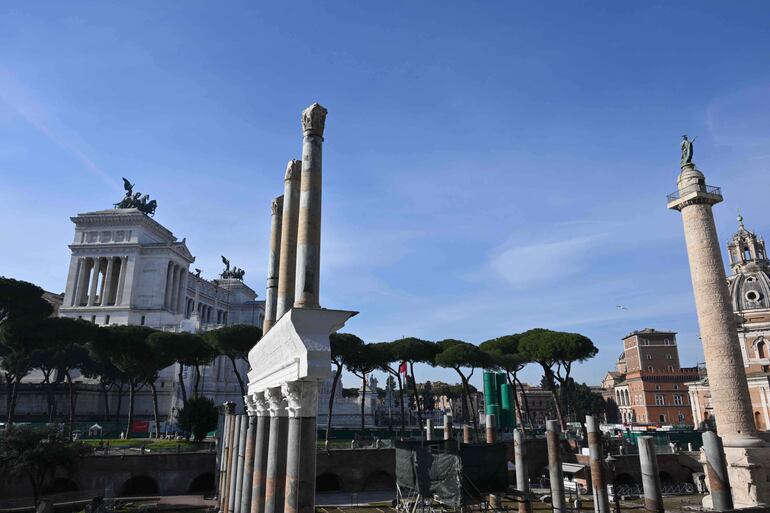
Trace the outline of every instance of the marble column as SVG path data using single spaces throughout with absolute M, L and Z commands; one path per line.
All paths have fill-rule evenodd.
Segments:
M 121 258 L 120 275 L 119 273 L 118 285 L 115 304 L 118 305 L 122 305 L 124 302 L 124 289 L 127 272 L 128 258 L 126 255 Z
M 70 302 L 70 306 L 80 306 L 81 298 L 83 294 L 83 287 L 84 277 L 87 273 L 87 266 L 86 259 L 81 257 L 82 258 L 78 258 L 78 264 L 76 277 L 73 295 Z
M 228 499 L 227 512 L 234 513 L 235 511 L 238 465 L 238 456 L 240 439 L 241 421 L 241 415 L 235 415 L 233 422 L 233 429 L 229 473 L 230 473 L 229 482 Z
M 316 424 L 318 401 L 318 383 L 313 380 L 290 381 L 282 387 L 284 394 L 288 401 L 289 427 L 287 450 L 285 502 L 284 513 L 313 513 L 315 509 L 315 496 L 316 442 Z
M 90 288 L 87 304 L 89 306 L 94 306 L 97 289 L 97 284 L 100 270 L 101 260 L 97 257 L 92 258 L 93 264 L 91 275 Z
M 321 220 L 322 172 L 322 146 L 327 110 L 319 104 L 315 103 L 302 112 L 303 139 L 300 205 L 297 238 L 297 257 L 294 307 L 319 308 Z
M 225 442 L 224 471 L 223 488 L 221 494 L 221 501 L 220 510 L 226 513 L 229 511 L 230 491 L 230 486 L 232 479 L 232 474 L 231 470 L 232 466 L 233 444 L 235 436 L 236 418 L 234 414 L 234 403 L 225 403 L 228 419 L 228 425 L 225 434 Z
M 169 261 L 166 266 L 165 281 L 164 297 L 163 308 L 166 309 L 168 308 L 171 301 L 172 287 L 173 283 L 173 262 Z
M 258 420 L 256 406 L 251 396 L 246 394 L 245 399 L 248 418 L 248 427 L 246 437 L 246 446 L 244 454 L 244 461 L 242 483 L 242 488 L 239 495 L 241 500 L 240 513 L 250 513 L 252 493 L 256 428 Z
M 114 257 L 108 257 L 103 288 L 104 292 L 100 302 L 102 306 L 109 306 L 112 293 L 113 281 Z
M 230 415 L 225 411 L 222 429 L 220 434 L 219 445 L 220 443 L 219 452 L 220 452 L 218 470 L 218 483 L 217 488 L 219 509 L 223 511 L 223 502 L 226 479 L 227 456 L 228 446 L 227 447 L 228 439 L 227 434 L 229 429 L 230 419 Z
M 285 500 L 284 493 L 285 493 L 288 422 L 286 407 L 286 402 L 283 397 L 280 386 L 267 389 L 266 394 L 270 409 L 270 428 L 265 489 L 265 513 L 283 513 Z
M 255 441 L 254 464 L 251 505 L 250 513 L 264 513 L 265 507 L 265 499 L 266 477 L 269 445 L 270 421 L 269 405 L 264 392 L 258 392 L 253 395 L 253 400 L 256 408 L 257 422 Z
M 302 163 L 298 160 L 290 160 L 287 166 L 284 181 L 284 192 L 279 262 L 279 273 L 276 312 L 276 320 L 280 319 L 285 313 L 293 307 L 295 296 L 295 284 L 297 257 L 297 245 L 298 223 L 300 203 L 300 186 Z
M 176 313 L 184 313 L 184 301 L 186 297 L 188 274 L 187 270 L 184 266 L 180 266 L 180 275 L 179 286 L 178 299 L 175 305 L 175 309 Z
M 265 315 L 263 323 L 263 334 L 267 333 L 277 320 L 277 299 L 280 264 L 281 239 L 283 208 L 283 194 L 274 199 L 272 203 L 270 243 L 268 263 L 268 272 L 265 301 Z
M 181 267 L 174 263 L 172 274 L 173 278 L 172 285 L 171 298 L 170 302 L 168 306 L 168 310 L 173 313 L 177 312 L 176 311 L 176 305 L 178 301 L 179 295 L 179 287 L 181 275 L 180 271 Z
M 233 509 L 234 513 L 241 513 L 243 484 L 243 477 L 245 465 L 245 457 L 249 424 L 249 415 L 240 415 L 239 439 L 238 444 L 238 449 L 236 473 L 235 477 L 236 481 L 234 498 L 235 498 Z

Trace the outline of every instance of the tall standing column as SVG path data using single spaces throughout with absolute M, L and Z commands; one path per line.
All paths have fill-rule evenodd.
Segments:
M 229 513 L 235 513 L 236 494 L 238 467 L 238 456 L 240 440 L 241 422 L 241 415 L 235 415 L 233 419 L 231 446 L 230 456 L 228 500 L 227 511 Z
M 223 489 L 221 495 L 220 511 L 227 513 L 229 511 L 230 495 L 230 486 L 232 479 L 232 474 L 231 470 L 232 466 L 233 442 L 235 435 L 235 430 L 236 418 L 234 414 L 234 403 L 228 401 L 225 405 L 228 423 L 227 424 L 227 429 L 225 433 L 225 444 Z
M 256 431 L 258 420 L 256 406 L 252 396 L 246 395 L 245 400 L 247 406 L 248 420 L 248 428 L 246 438 L 246 448 L 244 454 L 244 462 L 242 482 L 242 489 L 240 494 L 241 502 L 240 513 L 250 513 L 251 506 L 254 464 L 255 442 Z
M 182 265 L 179 270 L 180 274 L 178 298 L 175 307 L 176 313 L 184 313 L 184 302 L 186 298 L 188 275 L 188 270 Z
M 599 426 L 594 416 L 588 415 L 586 418 L 586 426 L 589 449 L 590 468 L 593 493 L 597 504 L 597 508 L 598 513 L 610 513 L 609 501 L 608 499 L 602 451 L 602 441 Z
M 299 219 L 297 241 L 297 272 L 295 288 L 295 307 L 319 308 L 321 216 L 322 178 L 322 146 L 327 110 L 317 103 L 315 103 L 302 112 L 303 133 L 302 170 Z
M 285 502 L 284 513 L 314 513 L 315 507 L 316 434 L 316 423 L 318 400 L 318 383 L 313 380 L 288 382 L 283 388 L 284 394 L 288 400 L 289 422 L 288 451 L 287 456 Z
M 82 297 L 83 279 L 83 275 L 87 273 L 86 262 L 85 258 L 80 257 L 78 260 L 75 283 L 70 303 L 70 306 L 74 306 L 76 307 L 80 305 L 80 298 Z
M 114 257 L 108 257 L 103 290 L 105 291 L 100 299 L 101 306 L 108 306 L 112 295 L 113 286 L 113 277 L 114 261 Z
M 218 479 L 218 483 L 217 488 L 219 509 L 223 510 L 224 491 L 225 487 L 226 475 L 227 447 L 227 434 L 229 427 L 230 419 L 230 415 L 225 411 L 221 432 L 219 434 L 219 440 Z
M 266 394 L 270 409 L 270 429 L 265 488 L 265 513 L 284 513 L 285 492 L 288 422 L 286 407 L 286 402 L 283 397 L 280 386 L 267 389 Z
M 123 303 L 124 287 L 127 273 L 128 257 L 124 255 L 121 259 L 120 274 L 119 274 L 117 291 L 115 303 L 117 305 L 122 305 Z
M 97 284 L 100 270 L 101 262 L 99 257 L 92 258 L 93 263 L 91 280 L 90 285 L 90 289 L 87 304 L 87 306 L 94 306 L 97 289 Z
M 646 511 L 653 513 L 665 513 L 663 501 L 657 461 L 657 457 L 652 436 L 643 436 L 638 438 L 638 442 L 640 465 L 644 495 L 644 507 Z
M 245 457 L 249 424 L 249 415 L 239 415 L 240 419 L 238 449 L 236 473 L 235 477 L 236 481 L 235 492 L 234 513 L 240 513 L 242 504 L 243 475 L 245 464 Z
M 444 423 L 443 427 L 444 435 L 444 440 L 451 440 L 453 437 L 453 417 L 451 412 L 447 412 L 444 417 Z
M 553 510 L 554 513 L 566 513 L 566 506 L 562 465 L 560 441 L 560 424 L 558 420 L 546 420 L 546 437 L 548 454 L 549 472 Z
M 294 306 L 297 256 L 297 245 L 298 223 L 300 203 L 300 187 L 302 163 L 298 160 L 290 160 L 287 166 L 284 181 L 284 192 L 279 262 L 280 262 L 276 311 L 276 321 Z
M 176 264 L 174 264 L 172 268 L 172 276 L 173 278 L 172 283 L 172 287 L 170 303 L 168 305 L 168 310 L 174 314 L 176 310 L 176 305 L 178 301 L 179 295 L 179 284 L 181 276 L 181 267 Z
M 728 290 L 726 276 L 711 206 L 722 201 L 721 190 L 706 185 L 705 177 L 691 161 L 682 165 L 676 194 L 669 197 L 668 208 L 681 211 L 700 332 L 707 367 L 711 396 L 719 434 L 723 437 L 725 446 L 744 447 L 762 445 L 762 441 L 756 436 L 756 428 L 752 414 L 747 381 L 732 305 Z
M 529 487 L 529 478 L 527 465 L 525 433 L 523 428 L 514 430 L 514 451 L 516 479 L 516 488 L 522 496 L 519 500 L 518 507 L 519 513 L 532 513 L 532 505 L 529 496 L 530 492 Z
M 267 333 L 277 320 L 277 310 L 278 290 L 280 266 L 281 242 L 283 207 L 283 194 L 274 199 L 272 203 L 270 243 L 268 263 L 268 272 L 265 301 L 265 315 L 263 323 L 263 335 Z
M 270 422 L 269 405 L 264 392 L 257 392 L 253 397 L 257 413 L 257 421 L 254 460 L 254 469 L 252 487 L 252 496 L 250 513 L 264 513 L 265 505 L 266 476 L 268 456 Z
M 173 262 L 169 261 L 166 266 L 164 297 L 163 308 L 169 308 L 171 301 L 173 281 L 173 274 L 174 266 Z

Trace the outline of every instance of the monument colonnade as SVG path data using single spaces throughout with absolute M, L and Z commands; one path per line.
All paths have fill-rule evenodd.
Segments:
M 233 408 L 227 408 L 219 445 L 219 508 L 226 513 L 314 513 L 316 456 L 316 424 L 319 382 L 327 378 L 330 371 L 329 335 L 339 329 L 355 312 L 319 308 L 319 292 L 322 162 L 320 157 L 327 109 L 315 103 L 302 112 L 303 141 L 302 160 L 289 160 L 284 179 L 284 193 L 272 202 L 270 248 L 268 263 L 265 317 L 262 338 L 248 354 L 250 364 L 248 393 L 244 399 L 247 405 L 247 416 L 233 415 Z
M 84 256 L 77 259 L 76 279 L 74 281 L 74 289 L 70 306 L 116 306 L 124 303 L 123 291 L 127 266 L 128 256 L 112 256 L 108 257 L 90 256 Z

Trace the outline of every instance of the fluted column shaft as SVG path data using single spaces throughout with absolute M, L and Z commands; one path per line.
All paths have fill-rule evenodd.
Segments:
M 265 489 L 265 513 L 284 513 L 285 496 L 285 492 L 288 422 L 286 404 L 279 386 L 266 390 L 266 396 L 270 404 L 270 428 Z
M 300 204 L 297 241 L 297 273 L 295 287 L 295 298 L 294 307 L 319 308 L 320 260 L 321 225 L 322 175 L 322 157 L 323 135 L 327 110 L 316 103 L 303 112 L 302 119 L 304 136 L 303 141 Z
M 268 272 L 265 301 L 265 315 L 263 323 L 263 335 L 268 332 L 275 323 L 277 319 L 277 310 L 278 290 L 280 266 L 281 240 L 283 209 L 283 194 L 274 199 L 272 203 L 270 243 L 268 263 Z
M 171 312 L 175 312 L 179 296 L 179 291 L 180 273 L 181 267 L 176 264 L 174 264 L 172 268 L 172 276 L 173 278 L 172 285 L 171 299 L 167 309 Z
M 91 270 L 91 278 L 89 295 L 87 305 L 90 306 L 94 306 L 97 289 L 97 284 L 99 275 L 100 267 L 100 260 L 97 256 L 92 259 L 93 263 L 93 266 Z
M 253 473 L 254 465 L 255 437 L 257 424 L 256 409 L 255 405 L 251 397 L 247 395 L 245 399 L 248 417 L 248 427 L 246 437 L 246 444 L 244 454 L 244 461 L 242 481 L 242 487 L 240 495 L 241 504 L 240 509 L 240 513 L 250 513 L 251 500 L 252 496 Z
M 180 274 L 178 298 L 175 304 L 175 309 L 176 313 L 184 313 L 184 301 L 186 297 L 188 274 L 187 270 L 184 266 L 180 266 L 179 274 Z
M 301 162 L 297 160 L 291 160 L 287 166 L 284 182 L 284 193 L 279 262 L 280 260 L 276 312 L 276 321 L 294 306 L 297 256 L 297 241 L 300 194 Z
M 240 415 L 240 422 L 237 463 L 235 480 L 236 479 L 235 493 L 234 497 L 235 499 L 233 509 L 234 513 L 240 513 L 242 504 L 243 475 L 245 464 L 245 457 L 249 424 L 249 419 L 248 415 Z
M 166 269 L 165 283 L 164 296 L 163 308 L 168 308 L 170 304 L 171 300 L 173 280 L 173 274 L 174 264 L 170 260 L 167 264 Z
M 238 454 L 240 439 L 240 434 L 241 424 L 240 415 L 235 415 L 233 422 L 233 429 L 232 442 L 230 454 L 228 503 L 226 512 L 230 513 L 234 513 L 235 509 L 238 465 Z
M 284 513 L 313 513 L 315 509 L 316 434 L 316 423 L 318 399 L 318 385 L 315 380 L 289 382 L 283 386 L 284 396 L 288 398 L 289 428 L 287 450 L 285 502 Z
M 87 266 L 85 258 L 78 258 L 78 264 L 77 268 L 75 284 L 74 288 L 73 295 L 70 302 L 70 306 L 80 306 L 80 302 L 83 292 L 84 274 L 88 273 L 87 272 Z
M 113 285 L 114 257 L 108 257 L 103 289 L 104 291 L 100 302 L 101 306 L 108 306 L 110 303 L 110 299 L 112 295 Z
M 250 513 L 264 513 L 265 508 L 266 477 L 269 447 L 270 421 L 269 406 L 264 392 L 259 392 L 254 394 L 253 398 L 257 412 L 257 423 L 255 440 L 254 467 L 252 486 L 252 493 Z

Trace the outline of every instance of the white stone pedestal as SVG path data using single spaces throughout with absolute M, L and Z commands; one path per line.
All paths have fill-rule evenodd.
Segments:
M 770 504 L 770 447 L 751 447 L 747 448 L 725 447 L 724 449 L 728 467 L 728 472 L 734 505 L 735 509 Z

